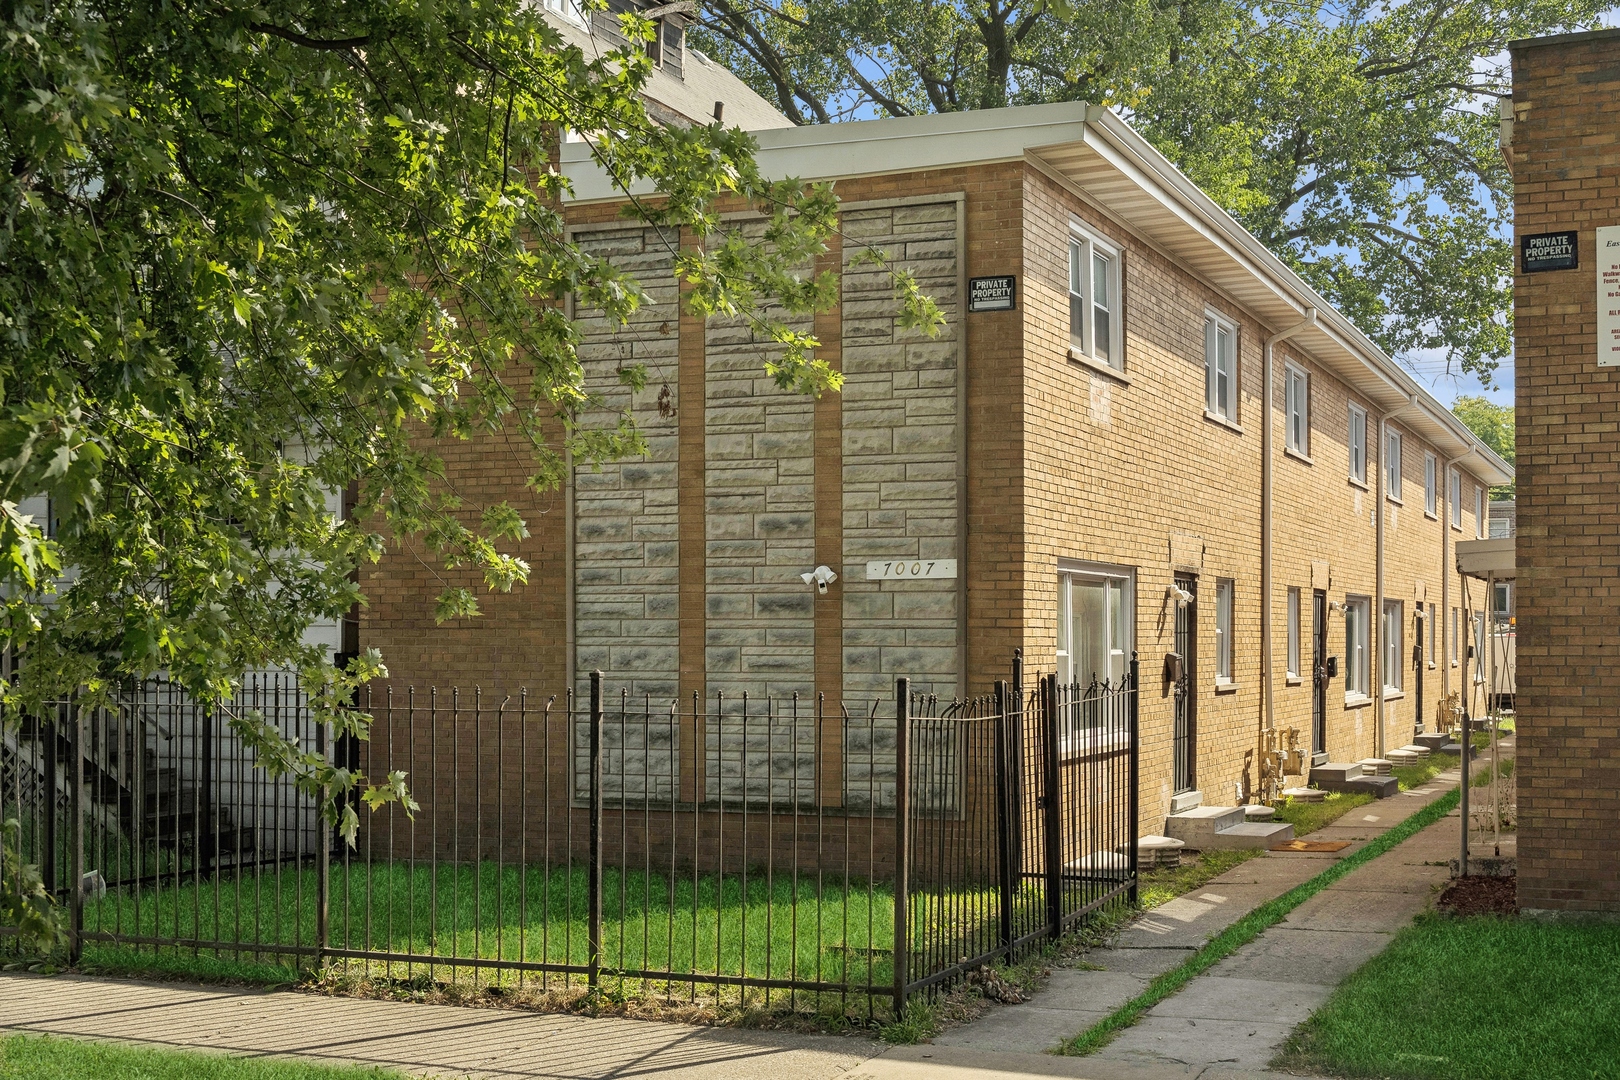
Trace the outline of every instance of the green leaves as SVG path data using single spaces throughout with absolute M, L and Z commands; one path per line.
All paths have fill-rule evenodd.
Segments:
M 905 115 L 1080 99 L 1117 108 L 1182 170 L 1394 356 L 1440 356 L 1452 370 L 1473 373 L 1487 385 L 1511 346 L 1511 253 L 1505 240 L 1510 178 L 1497 150 L 1496 99 L 1508 91 L 1507 41 L 1593 25 L 1607 6 L 1597 0 L 1426 0 L 1283 3 L 1270 0 L 1004 0 L 808 0 L 802 3 L 709 1 L 695 39 L 796 120 L 821 122 L 871 114 Z
M 650 120 L 639 93 L 652 68 L 635 40 L 649 32 L 645 20 L 628 19 L 631 46 L 588 56 L 565 42 L 535 4 L 508 0 L 423 5 L 404 0 L 222 0 L 205 8 L 118 0 L 21 0 L 0 14 L 0 351 L 0 641 L 17 661 L 17 679 L 0 682 L 0 700 L 16 711 L 71 695 L 93 706 L 122 681 L 164 673 L 219 709 L 245 670 L 298 668 L 320 722 L 361 737 L 370 720 L 348 703 L 382 663 L 368 655 L 339 672 L 305 630 L 341 619 L 363 600 L 355 570 L 390 544 L 408 546 L 439 579 L 437 620 L 476 617 L 479 590 L 508 592 L 530 578 L 528 523 L 576 465 L 645 453 L 646 441 L 628 416 L 593 427 L 568 299 L 621 322 L 643 302 L 641 283 L 574 244 L 557 205 L 566 182 L 547 167 L 560 131 L 592 133 L 594 153 L 624 185 L 647 180 L 661 195 L 643 213 L 684 249 L 680 270 L 697 312 L 744 316 L 777 350 L 771 376 L 806 393 L 836 388 L 838 378 L 787 321 L 835 300 L 830 278 L 806 274 L 837 226 L 832 191 L 761 176 L 748 135 L 717 125 L 662 127 Z M 253 711 L 228 718 L 265 767 L 323 799 L 332 825 L 353 835 L 355 790 L 366 807 L 410 799 L 405 776 L 358 777 L 290 744 Z M 459 490 L 442 457 L 448 446 L 491 437 L 532 496 L 479 506 Z M 720 211 L 755 207 L 767 242 L 744 244 Z M 918 329 L 938 325 L 927 298 L 901 284 Z
M 31 952 L 50 953 L 63 939 L 66 931 L 64 912 L 55 906 L 45 886 L 38 866 L 23 862 L 19 855 L 21 828 L 18 819 L 12 818 L 0 822 L 0 924 L 16 928 L 22 948 Z

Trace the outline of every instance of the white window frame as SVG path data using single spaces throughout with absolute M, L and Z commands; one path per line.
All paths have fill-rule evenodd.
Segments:
M 1308 458 L 1310 454 L 1310 377 L 1308 372 L 1291 362 L 1285 362 L 1285 416 L 1287 449 Z
M 1134 648 L 1135 619 L 1134 596 L 1134 571 L 1127 568 L 1068 563 L 1060 563 L 1058 574 L 1057 649 L 1057 673 L 1060 681 L 1085 685 L 1090 683 L 1094 675 L 1118 686 L 1126 674 L 1130 655 Z M 1074 627 L 1070 583 L 1076 579 L 1103 584 L 1105 597 L 1104 634 L 1108 668 L 1106 672 L 1080 672 L 1075 669 L 1071 646 Z M 1119 604 L 1117 611 L 1124 624 L 1118 625 L 1109 618 L 1108 603 Z
M 1348 426 L 1347 445 L 1349 461 L 1349 479 L 1364 486 L 1367 479 L 1367 410 L 1353 403 L 1348 406 Z
M 1370 598 L 1365 596 L 1347 596 L 1344 605 L 1345 631 L 1345 696 L 1347 704 L 1362 701 L 1370 697 L 1369 649 L 1370 645 Z
M 1424 631 L 1424 660 L 1429 670 L 1435 667 L 1437 650 L 1437 635 L 1443 633 L 1443 627 L 1439 624 L 1435 603 L 1428 603 L 1426 609 Z
M 1381 644 L 1382 670 L 1380 674 L 1386 694 L 1404 692 L 1404 661 L 1402 655 L 1404 640 L 1404 601 L 1386 598 L 1384 602 L 1383 623 L 1381 627 Z
M 1462 486 L 1460 470 L 1453 468 L 1448 471 L 1448 500 L 1450 512 L 1450 523 L 1452 528 L 1460 530 L 1462 526 L 1462 507 L 1461 502 Z
M 1124 371 L 1121 252 L 1120 247 L 1071 221 L 1069 244 L 1070 354 L 1119 371 Z M 1104 296 L 1102 304 L 1097 302 L 1096 261 L 1100 258 L 1106 261 L 1102 280 Z M 1097 314 L 1099 310 L 1108 317 L 1100 350 L 1097 338 Z
M 1438 459 L 1434 453 L 1425 450 L 1425 513 L 1431 517 L 1437 517 L 1438 483 Z
M 1239 371 L 1239 332 L 1235 321 L 1211 309 L 1206 309 L 1205 328 L 1206 414 L 1233 423 L 1238 423 Z M 1222 395 L 1222 379 L 1224 375 L 1226 392 Z
M 1400 431 L 1386 427 L 1384 451 L 1385 457 L 1384 466 L 1386 497 L 1398 503 L 1402 501 L 1402 492 L 1401 477 L 1403 461 L 1403 439 Z
M 1217 686 L 1228 686 L 1234 683 L 1234 648 L 1233 637 L 1235 610 L 1235 583 L 1233 579 L 1219 578 L 1216 582 L 1216 638 L 1215 679 Z
M 1301 666 L 1301 590 L 1297 587 L 1290 587 L 1287 592 L 1287 648 L 1286 673 L 1289 678 L 1299 678 Z
M 1484 486 L 1476 486 L 1474 490 L 1475 494 L 1476 538 L 1483 539 L 1487 536 L 1487 528 L 1485 510 L 1486 503 Z
M 1453 606 L 1450 612 L 1449 632 L 1447 638 L 1447 656 L 1451 667 L 1457 667 L 1462 650 L 1459 638 L 1459 607 Z

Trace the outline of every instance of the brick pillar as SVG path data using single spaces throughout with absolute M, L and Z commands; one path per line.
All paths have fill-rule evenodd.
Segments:
M 678 624 L 680 799 L 689 803 L 699 800 L 704 792 L 703 757 L 699 743 L 702 737 L 693 708 L 694 694 L 701 714 L 706 702 L 706 543 L 705 520 L 706 422 L 705 399 L 706 330 L 704 320 L 688 311 L 689 285 L 682 282 L 678 337 Z M 683 230 L 683 246 L 694 245 L 694 236 Z
M 841 579 L 830 586 L 826 595 L 817 597 L 814 612 L 815 686 L 826 698 L 818 753 L 819 801 L 822 805 L 841 806 L 843 793 L 843 727 L 840 707 L 843 684 L 843 518 L 842 395 L 825 392 L 814 406 L 814 456 L 815 544 L 817 561 L 837 569 Z M 817 354 L 836 370 L 842 370 L 842 308 L 840 283 L 838 304 L 814 317 L 814 334 L 822 344 Z M 842 234 L 834 234 L 829 241 L 829 250 L 816 260 L 816 273 L 842 273 Z

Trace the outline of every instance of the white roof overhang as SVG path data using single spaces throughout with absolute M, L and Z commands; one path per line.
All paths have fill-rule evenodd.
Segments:
M 1455 550 L 1457 570 L 1460 574 L 1482 580 L 1511 581 L 1516 579 L 1516 541 L 1512 537 L 1461 541 L 1456 541 Z
M 1290 339 L 1290 345 L 1331 370 L 1361 396 L 1489 485 L 1509 484 L 1514 472 L 1390 357 L 1111 110 L 1081 102 L 1055 104 L 756 131 L 758 165 L 768 176 L 828 180 L 1023 160 L 1064 182 L 1175 261 L 1226 295 L 1274 331 L 1297 324 L 1313 306 L 1319 312 L 1316 322 Z M 618 201 L 626 195 L 593 160 L 588 143 L 564 143 L 560 166 L 574 188 L 570 203 Z M 651 185 L 637 185 L 633 194 L 654 195 Z

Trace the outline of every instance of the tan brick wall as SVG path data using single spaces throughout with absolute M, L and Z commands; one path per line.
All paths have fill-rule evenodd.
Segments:
M 1620 224 L 1620 149 L 1614 109 L 1620 90 L 1620 34 L 1608 31 L 1513 50 L 1515 229 L 1522 234 L 1578 229 L 1578 269 L 1518 275 L 1514 284 L 1518 478 L 1517 697 L 1518 718 L 1519 900 L 1522 907 L 1568 911 L 1620 911 L 1620 845 L 1612 826 L 1620 814 L 1620 672 L 1615 663 L 1615 597 L 1620 595 L 1616 500 L 1620 469 L 1613 447 L 1620 415 L 1620 371 L 1596 368 L 1595 227 Z
M 1198 782 L 1209 803 L 1229 804 L 1264 720 L 1260 680 L 1260 443 L 1263 328 L 1245 311 L 1044 174 L 1013 163 L 840 181 L 840 196 L 852 206 L 904 199 L 905 206 L 849 210 L 840 267 L 867 241 L 925 273 L 925 286 L 947 305 L 952 326 L 939 342 L 908 338 L 892 327 L 893 303 L 870 272 L 845 277 L 839 315 L 814 320 L 851 380 L 844 395 L 815 404 L 779 402 L 791 429 L 773 430 L 766 410 L 750 419 L 724 411 L 775 398 L 747 368 L 764 358 L 759 344 L 681 316 L 674 335 L 655 334 L 656 347 L 681 356 L 678 401 L 707 386 L 706 410 L 678 410 L 679 555 L 668 571 L 678 580 L 682 700 L 704 685 L 704 673 L 688 670 L 703 638 L 712 679 L 739 675 L 746 647 L 789 661 L 792 678 L 869 703 L 899 673 L 955 677 L 955 582 L 874 586 L 862 580 L 864 560 L 897 537 L 944 558 L 956 549 L 956 513 L 966 511 L 967 685 L 976 694 L 1008 675 L 1014 648 L 1025 649 L 1029 685 L 1053 664 L 1059 559 L 1121 566 L 1135 575 L 1135 646 L 1142 656 L 1142 829 L 1160 832 L 1171 794 L 1171 700 L 1160 669 L 1173 638 L 1174 612 L 1167 603 L 1172 533 L 1197 537 L 1201 575 Z M 1285 683 L 1287 587 L 1302 588 L 1302 657 L 1308 665 L 1313 562 L 1329 564 L 1328 600 L 1375 593 L 1375 529 L 1380 413 L 1329 370 L 1282 347 L 1275 363 L 1274 649 L 1276 722 L 1310 740 L 1310 685 Z M 1068 359 L 1066 244 L 1072 218 L 1123 247 L 1126 378 L 1099 373 Z M 1419 584 L 1442 616 L 1443 537 L 1458 535 L 1423 513 L 1423 444 L 1404 428 L 1404 502 L 1387 513 L 1385 596 L 1401 600 L 1408 653 Z M 759 526 L 766 514 L 787 513 L 797 524 L 777 536 L 796 571 L 827 561 L 842 579 L 781 625 L 712 605 L 715 597 L 757 596 L 756 573 L 786 574 L 787 563 L 725 545 L 771 546 Z M 459 664 L 478 665 L 491 645 L 476 626 L 451 648 L 419 649 L 421 636 L 391 631 L 416 592 L 377 592 L 366 637 L 411 658 L 417 681 L 455 679 Z M 1207 307 L 1239 324 L 1240 392 L 1236 429 L 1204 417 L 1203 328 Z M 1366 758 L 1378 747 L 1374 706 L 1346 707 L 1342 674 L 1327 693 L 1327 749 L 1335 760 Z M 1283 360 L 1293 356 L 1312 374 L 1311 461 L 1283 454 Z M 966 250 L 966 275 L 1018 275 L 1018 311 L 965 315 L 954 309 L 957 244 Z M 1212 678 L 1216 579 L 1235 581 L 1235 685 L 1217 691 Z M 1348 481 L 1347 404 L 1353 399 L 1369 408 L 1368 488 Z M 1406 662 L 1404 694 L 1387 702 L 1384 747 L 1405 745 L 1417 720 L 1415 674 Z M 745 530 L 731 537 L 732 521 L 728 473 L 763 468 Z M 966 379 L 966 507 L 955 481 L 957 379 Z M 1434 669 L 1425 668 L 1424 709 L 1430 719 L 1450 663 L 1436 651 Z M 553 560 L 529 592 L 561 592 L 562 567 Z M 1328 653 L 1345 657 L 1343 617 L 1329 614 Z M 468 477 L 505 467 L 492 458 L 459 462 Z M 784 577 L 763 590 L 791 602 L 800 588 Z M 1462 536 L 1475 535 L 1469 477 Z M 1380 644 L 1375 610 L 1370 645 L 1375 680 Z M 612 208 L 590 207 L 574 215 L 602 222 Z M 412 572 L 403 553 L 385 562 L 391 572 Z M 807 473 L 802 442 L 821 447 Z M 560 652 L 561 616 L 546 624 Z M 1450 606 L 1461 603 L 1455 574 L 1448 583 Z M 966 236 L 955 236 L 959 196 Z M 965 345 L 966 370 L 955 365 L 958 343 Z M 822 753 L 846 750 L 828 735 Z M 690 426 L 705 416 L 706 442 Z M 1443 456 L 1439 516 L 1445 517 Z

